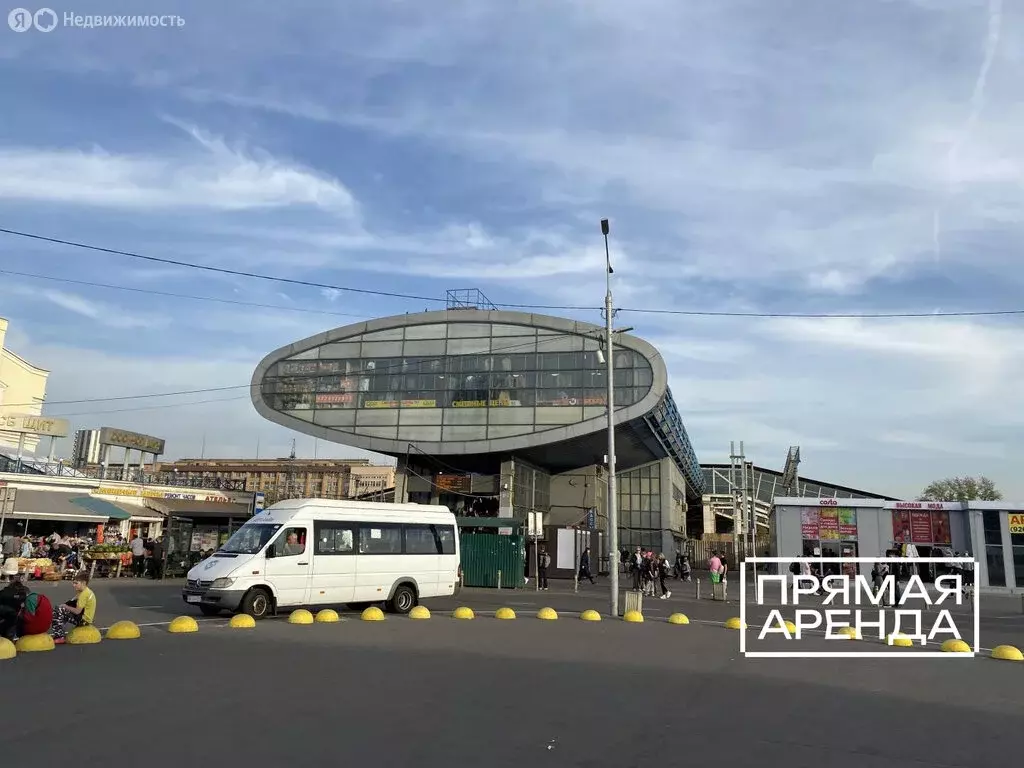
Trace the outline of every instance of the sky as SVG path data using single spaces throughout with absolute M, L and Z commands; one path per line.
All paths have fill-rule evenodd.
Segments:
M 167 438 L 167 456 L 286 456 L 294 436 L 299 456 L 350 457 L 364 452 L 293 434 L 260 418 L 247 398 L 248 381 L 261 357 L 284 344 L 362 319 L 442 307 L 446 289 L 479 288 L 494 302 L 578 307 L 551 313 L 599 323 L 605 276 L 599 220 L 609 217 L 617 319 L 663 351 L 676 401 L 701 461 L 727 461 L 730 441 L 744 441 L 748 460 L 781 469 L 789 445 L 800 445 L 803 476 L 912 499 L 933 478 L 987 473 L 1009 498 L 1024 499 L 1024 478 L 1016 467 L 1024 442 L 1024 315 L 935 317 L 935 313 L 1024 309 L 1020 244 L 1024 231 L 1024 80 L 1024 4 L 1016 0 L 869 0 L 850 4 L 786 0 L 525 0 L 515 3 L 398 0 L 151 2 L 146 13 L 182 18 L 182 26 L 84 28 L 63 24 L 63 15 L 130 16 L 138 3 L 91 0 L 74 6 L 51 6 L 62 22 L 50 32 L 0 30 L 0 227 L 140 254 L 352 288 L 412 294 L 424 300 L 399 299 L 219 275 L 0 233 L 0 314 L 11 321 L 7 347 L 51 371 L 45 413 L 69 418 L 74 428 L 110 425 Z M 921 313 L 915 318 L 724 317 L 650 313 L 649 309 L 770 314 Z M 95 399 L 211 389 L 186 395 L 97 401 Z

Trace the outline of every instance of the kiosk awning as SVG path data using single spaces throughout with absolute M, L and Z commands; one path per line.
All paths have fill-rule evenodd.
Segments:
M 186 517 L 225 519 L 247 519 L 250 515 L 250 509 L 248 504 L 241 504 L 230 502 L 222 502 L 176 499 L 145 499 L 146 506 L 168 516 L 172 515 Z
M 89 523 L 105 523 L 110 520 L 128 520 L 132 513 L 115 504 L 102 499 L 78 493 L 57 492 L 19 489 L 11 518 L 36 519 Z

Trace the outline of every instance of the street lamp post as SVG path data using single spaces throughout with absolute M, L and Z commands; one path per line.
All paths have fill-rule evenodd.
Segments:
M 616 462 L 614 405 L 613 302 L 611 284 L 612 267 L 610 261 L 608 238 L 610 228 L 608 219 L 602 219 L 601 224 L 606 256 L 606 286 L 605 309 L 606 332 L 605 355 L 607 386 L 606 402 L 607 412 L 607 466 L 608 476 L 607 483 L 610 566 L 610 614 L 613 619 L 619 616 L 619 547 L 616 472 Z

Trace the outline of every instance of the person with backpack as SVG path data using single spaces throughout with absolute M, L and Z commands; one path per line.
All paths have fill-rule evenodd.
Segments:
M 28 592 L 19 622 L 19 636 L 47 634 L 52 626 L 53 616 L 53 606 L 47 596 L 34 592 Z
M 544 591 L 548 591 L 548 580 L 547 571 L 550 565 L 551 561 L 550 555 L 547 553 L 546 548 L 542 546 L 539 550 L 537 557 L 538 561 L 538 588 Z

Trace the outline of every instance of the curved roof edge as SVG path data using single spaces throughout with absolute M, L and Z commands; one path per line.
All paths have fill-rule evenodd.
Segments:
M 261 383 L 270 367 L 280 361 L 320 346 L 362 334 L 402 327 L 441 323 L 491 323 L 530 326 L 572 335 L 593 336 L 604 333 L 604 328 L 590 323 L 537 314 L 506 311 L 466 310 L 440 310 L 428 312 L 393 316 L 358 323 L 324 332 L 282 347 L 265 356 L 254 372 L 250 387 L 250 397 L 258 413 L 272 422 L 326 441 L 341 443 L 384 454 L 403 455 L 408 449 L 409 441 L 372 437 L 321 426 L 270 408 L 263 399 Z M 538 445 L 561 442 L 596 432 L 606 427 L 606 416 L 595 418 L 514 437 L 468 441 L 416 442 L 418 448 L 426 453 L 438 455 L 514 452 Z M 652 385 L 647 395 L 636 404 L 615 410 L 616 425 L 642 418 L 657 406 L 667 390 L 667 368 L 658 350 L 646 341 L 626 334 L 618 334 L 616 346 L 638 352 L 652 365 Z

